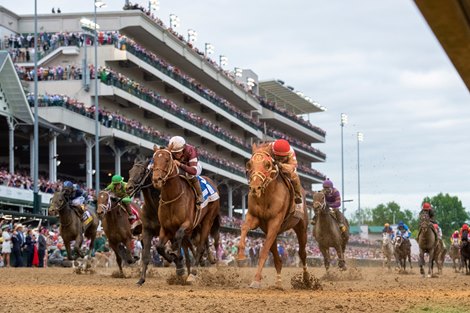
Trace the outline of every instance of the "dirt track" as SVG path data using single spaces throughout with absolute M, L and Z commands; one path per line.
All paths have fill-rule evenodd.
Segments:
M 355 279 L 350 281 L 340 280 L 337 272 L 333 271 L 330 280 L 321 279 L 322 290 L 296 290 L 291 287 L 291 278 L 302 271 L 295 268 L 284 268 L 283 273 L 283 290 L 273 289 L 275 269 L 265 268 L 264 273 L 263 290 L 252 290 L 247 287 L 253 277 L 254 269 L 246 268 L 218 267 L 204 270 L 200 274 L 202 278 L 191 286 L 171 285 L 167 282 L 173 277 L 174 269 L 170 268 L 159 269 L 151 268 L 151 275 L 142 288 L 136 287 L 138 269 L 126 268 L 126 274 L 133 277 L 126 279 L 112 278 L 113 269 L 98 269 L 95 274 L 76 274 L 69 268 L 25 269 L 0 269 L 0 312 L 165 312 L 328 312 L 470 312 L 470 276 L 453 273 L 451 269 L 445 268 L 443 277 L 433 278 L 421 278 L 416 268 L 409 275 L 399 275 L 394 272 L 383 272 L 381 268 L 360 268 L 343 275 L 341 279 Z M 320 278 L 325 274 L 324 268 L 310 268 L 309 272 Z

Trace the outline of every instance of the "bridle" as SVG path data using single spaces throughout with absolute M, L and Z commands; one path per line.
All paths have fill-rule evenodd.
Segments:
M 252 155 L 250 162 L 257 163 L 265 161 L 268 161 L 270 165 L 266 171 L 255 171 L 249 170 L 250 173 L 249 180 L 250 185 L 252 181 L 257 178 L 261 181 L 261 190 L 263 193 L 266 188 L 272 181 L 276 179 L 279 174 L 278 166 L 275 161 L 268 152 L 263 151 L 261 152 L 257 152 Z
M 53 201 L 54 198 L 55 197 L 51 198 L 50 203 L 54 205 L 55 210 L 51 210 L 54 211 L 52 212 L 57 211 L 57 214 L 64 208 L 67 203 L 67 200 L 64 195 L 62 191 L 61 194 L 61 198 L 62 196 L 63 200 L 62 204 L 58 205 L 57 205 L 56 201 Z
M 325 211 L 326 209 L 326 199 L 325 194 L 321 191 L 317 192 L 322 194 L 322 199 L 321 201 L 315 200 L 314 201 L 313 205 L 314 209 L 322 211 Z
M 167 180 L 169 180 L 178 176 L 178 170 L 177 172 L 176 170 L 174 175 L 170 175 L 173 173 L 175 166 L 173 159 L 172 153 L 169 150 L 165 149 L 156 150 L 153 156 L 154 160 L 154 166 L 153 170 L 154 172 L 158 170 L 159 170 L 166 174 L 162 179 L 161 177 L 162 183 L 163 186 L 165 184 Z M 156 166 L 155 157 L 157 154 L 162 152 L 164 152 L 168 153 L 170 160 L 169 164 L 168 164 L 167 168 L 161 168 Z
M 134 185 L 135 183 L 135 188 L 129 196 L 131 198 L 138 192 L 142 189 L 144 189 L 148 188 L 152 186 L 152 182 L 146 185 L 144 185 L 145 182 L 151 173 L 151 171 L 143 164 L 136 163 L 133 165 L 142 168 L 144 168 L 144 173 L 143 177 L 139 178 L 139 183 L 136 183 L 136 180 L 132 177 L 129 178 L 128 185 L 131 181 Z
M 103 193 L 107 195 L 107 199 L 106 204 L 99 204 L 99 207 L 103 210 L 101 211 L 105 214 L 111 211 L 120 204 L 120 201 L 118 201 L 113 207 L 112 203 L 110 191 L 104 191 L 104 190 L 100 192 L 100 194 Z

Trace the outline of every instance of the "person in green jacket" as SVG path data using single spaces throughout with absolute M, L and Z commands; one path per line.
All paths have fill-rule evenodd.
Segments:
M 112 182 L 105 188 L 105 190 L 113 192 L 115 196 L 121 198 L 125 208 L 129 216 L 129 220 L 137 219 L 136 218 L 136 217 L 133 213 L 131 207 L 130 208 L 131 199 L 126 192 L 126 187 L 127 183 L 125 182 L 124 181 L 122 176 L 118 175 L 114 175 L 112 178 Z

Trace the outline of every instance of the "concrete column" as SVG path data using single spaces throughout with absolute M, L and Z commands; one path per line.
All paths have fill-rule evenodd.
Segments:
M 14 174 L 14 134 L 15 128 L 17 124 L 13 118 L 9 116 L 8 118 L 7 116 L 7 121 L 9 128 L 9 170 L 10 174 Z
M 111 148 L 114 153 L 115 159 L 115 167 L 114 174 L 117 175 L 121 175 L 121 157 L 126 153 L 135 148 L 133 147 L 135 146 L 128 146 L 121 150 L 121 148 L 117 146 L 114 142 L 105 141 L 106 145 Z
M 243 191 L 242 192 L 242 219 L 245 220 L 246 212 L 246 202 L 247 192 Z
M 34 136 L 32 133 L 30 136 L 30 176 L 33 177 L 34 177 L 35 164 L 34 163 L 34 150 L 35 152 L 34 145 Z
M 228 202 L 228 214 L 229 218 L 232 218 L 233 216 L 233 187 L 231 185 L 227 184 Z
M 92 177 L 93 179 L 92 158 L 92 150 L 94 145 L 94 141 L 92 138 L 84 136 L 83 139 L 86 145 L 86 180 L 87 188 L 93 188 L 93 182 Z
M 52 132 L 49 142 L 49 180 L 53 182 L 57 182 L 57 156 L 58 158 L 57 151 L 57 138 L 58 134 L 54 132 Z

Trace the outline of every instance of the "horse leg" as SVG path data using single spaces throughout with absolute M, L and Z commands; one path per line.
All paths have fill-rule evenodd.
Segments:
M 170 263 L 172 263 L 175 259 L 175 255 L 173 254 L 168 254 L 165 248 L 166 243 L 170 240 L 169 236 L 166 233 L 163 227 L 161 227 L 160 230 L 159 236 L 160 240 L 157 246 L 157 251 L 164 259 Z
M 344 258 L 344 254 L 343 250 L 341 246 L 336 246 L 335 249 L 337 253 L 338 259 L 338 265 L 339 269 L 344 270 L 342 271 L 346 270 L 345 260 Z
M 76 260 L 74 259 L 72 254 L 73 250 L 71 250 L 70 243 L 70 241 L 64 240 L 64 244 L 67 252 L 67 259 L 71 261 Z
M 422 250 L 420 250 L 419 261 L 420 270 L 420 274 L 424 275 L 423 276 L 424 278 L 425 273 L 423 268 L 425 264 L 424 257 L 424 251 Z
M 194 280 L 194 278 L 190 270 L 191 270 L 191 261 L 189 253 L 189 245 L 192 245 L 191 242 L 186 240 L 183 245 L 183 250 L 185 258 L 185 260 L 188 276 L 186 280 L 188 282 L 193 282 Z M 196 265 L 197 267 L 197 262 Z
M 143 244 L 142 257 L 141 273 L 139 281 L 137 283 L 138 286 L 142 286 L 145 281 L 146 277 L 146 273 L 148 265 L 150 262 L 150 255 L 151 241 L 153 236 L 152 235 L 148 229 L 144 227 L 143 231 L 142 246 Z
M 412 268 L 411 253 L 408 253 L 408 259 L 410 266 L 410 271 Z M 405 261 L 406 263 L 406 258 Z
M 110 245 L 113 250 L 115 254 L 117 264 L 119 268 L 119 278 L 123 278 L 125 277 L 123 272 L 122 265 L 122 259 L 119 252 L 118 247 L 117 247 L 114 245 Z
M 267 259 L 269 250 L 271 246 L 276 240 L 278 232 L 282 222 L 282 217 L 281 219 L 275 220 L 270 222 L 267 227 L 265 243 L 264 244 L 260 251 L 259 260 L 256 274 L 255 275 L 255 279 L 249 287 L 256 288 L 260 288 L 262 275 L 261 277 L 262 270 Z M 241 246 L 243 247 L 243 251 L 239 251 L 239 255 L 244 253 L 244 249 L 245 247 L 244 242 Z
M 281 275 L 282 265 L 282 261 L 279 255 L 277 247 L 277 241 L 276 239 L 272 245 L 271 244 L 270 250 L 273 255 L 273 260 L 277 275 L 276 276 L 276 280 L 275 284 L 276 288 L 282 289 L 282 282 Z
M 434 249 L 432 248 L 429 253 L 428 271 L 428 277 L 432 277 L 433 273 L 434 257 Z
M 186 235 L 186 230 L 188 227 L 183 223 L 178 230 L 175 235 L 175 242 L 177 249 L 175 262 L 176 268 L 176 273 L 179 277 L 180 276 L 184 275 L 184 271 L 183 256 L 181 255 L 181 251 L 182 245 Z M 190 244 L 192 244 L 188 236 L 186 239 Z M 189 276 L 190 272 L 188 272 Z
M 81 250 L 81 248 L 83 241 L 83 237 L 82 233 L 79 233 L 75 239 L 74 250 L 78 255 L 79 257 L 83 258 L 85 256 Z
M 320 250 L 324 258 L 324 265 L 327 272 L 329 269 L 330 264 L 329 251 L 329 247 L 320 246 Z
M 238 249 L 238 254 L 237 259 L 238 261 L 242 261 L 246 260 L 245 251 L 246 241 L 247 232 L 259 226 L 259 218 L 255 217 L 248 212 L 246 216 L 245 222 L 243 224 L 241 228 L 241 234 Z
M 307 238 L 307 230 L 305 225 L 302 221 L 298 223 L 294 229 L 296 233 L 299 245 L 299 256 L 302 262 L 303 266 L 303 278 L 305 282 L 309 279 L 309 275 L 307 269 L 307 264 L 306 260 L 307 256 L 306 250 Z
M 207 218 L 205 218 L 201 226 L 200 239 L 196 250 L 196 265 L 200 266 L 199 265 L 202 259 L 204 252 L 205 251 L 206 251 L 205 247 L 207 246 L 207 252 L 209 257 L 210 252 L 208 243 L 210 228 L 211 230 L 211 219 Z

